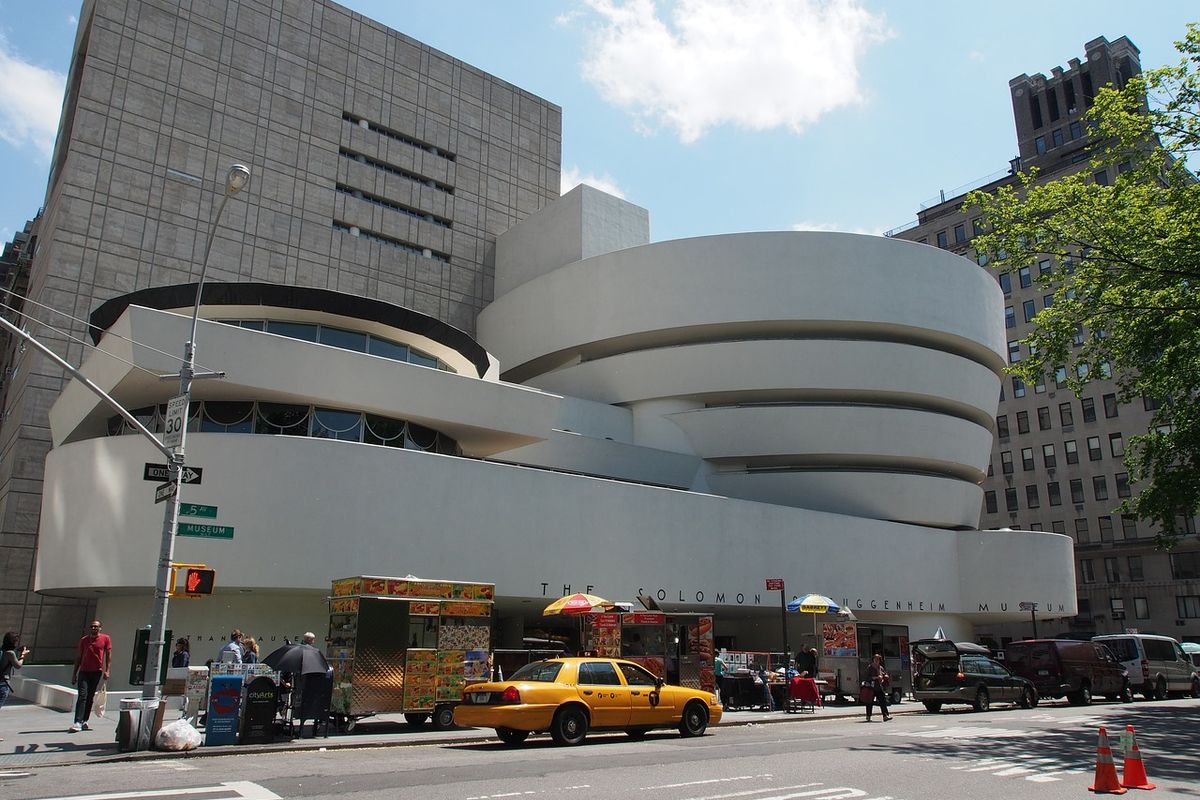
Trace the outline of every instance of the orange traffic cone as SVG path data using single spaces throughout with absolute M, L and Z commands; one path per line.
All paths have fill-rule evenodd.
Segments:
M 1121 782 L 1121 786 L 1131 789 L 1153 790 L 1157 785 L 1148 782 L 1148 778 L 1140 752 L 1136 742 L 1134 726 L 1128 724 L 1126 730 L 1128 732 L 1131 746 L 1124 759 L 1124 776 Z
M 1099 730 L 1099 736 L 1094 784 L 1088 788 L 1090 792 L 1101 793 L 1123 794 L 1129 791 L 1119 782 L 1105 727 L 1101 726 Z

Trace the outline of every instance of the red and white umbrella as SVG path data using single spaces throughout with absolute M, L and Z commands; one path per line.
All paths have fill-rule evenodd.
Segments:
M 614 603 L 601 597 L 584 593 L 576 593 L 559 598 L 546 607 L 543 612 L 543 616 L 567 615 L 599 613 L 614 607 Z

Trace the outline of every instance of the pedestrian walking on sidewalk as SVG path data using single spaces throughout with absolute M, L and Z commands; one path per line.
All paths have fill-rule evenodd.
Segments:
M 866 671 L 866 679 L 863 684 L 866 709 L 866 721 L 870 723 L 874 704 L 878 703 L 885 722 L 890 721 L 892 717 L 889 711 L 886 694 L 890 684 L 890 678 L 882 662 L 882 654 L 876 653 Z M 865 690 L 869 688 L 869 693 Z
M 10 679 L 14 671 L 22 667 L 24 658 L 28 655 L 29 650 L 21 645 L 19 634 L 13 630 L 4 634 L 2 649 L 0 653 L 0 709 L 4 706 L 12 690 Z
M 722 703 L 723 709 L 728 710 L 728 705 L 727 692 L 724 683 L 726 669 L 726 665 L 722 653 L 718 653 L 714 659 L 714 673 L 716 688 L 720 699 Z
M 78 685 L 78 696 L 75 709 L 74 722 L 68 731 L 73 733 L 89 729 L 89 721 L 97 690 L 102 680 L 106 682 L 110 674 L 112 643 L 110 637 L 102 632 L 102 624 L 97 620 L 93 620 L 90 625 L 90 633 L 79 640 L 71 681 L 72 685 Z

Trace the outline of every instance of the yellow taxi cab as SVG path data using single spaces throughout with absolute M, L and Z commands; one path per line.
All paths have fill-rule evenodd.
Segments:
M 723 710 L 716 694 L 668 684 L 635 662 L 608 658 L 558 658 L 533 662 L 519 669 L 506 681 L 475 684 L 465 687 L 462 701 L 454 710 L 454 722 L 461 726 L 494 728 L 502 742 L 513 745 L 523 742 L 530 733 L 549 731 L 555 742 L 564 746 L 581 744 L 590 730 L 622 730 L 632 738 L 640 739 L 652 728 L 676 727 L 683 737 L 702 736 L 708 725 L 719 722 Z

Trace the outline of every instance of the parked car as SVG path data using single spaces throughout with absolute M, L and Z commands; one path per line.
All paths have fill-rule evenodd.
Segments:
M 723 711 L 716 694 L 668 684 L 638 664 L 620 659 L 596 658 L 556 658 L 531 663 L 514 672 L 508 681 L 473 684 L 465 688 L 462 701 L 454 710 L 456 725 L 495 728 L 500 739 L 511 746 L 523 742 L 530 733 L 549 731 L 556 744 L 575 745 L 582 743 L 589 730 L 624 730 L 631 738 L 640 739 L 652 728 L 674 727 L 685 737 L 703 735 L 708 725 L 718 723 Z
M 1001 664 L 988 657 L 989 650 L 981 645 L 934 639 L 917 640 L 912 645 L 914 661 L 914 698 L 922 702 L 928 711 L 937 712 L 946 704 L 969 704 L 977 711 L 987 711 L 994 702 L 1018 703 L 1025 708 L 1034 708 L 1038 702 L 1037 689 L 1030 680 L 1013 674 Z
M 1169 637 L 1141 633 L 1135 634 L 1113 634 L 1094 637 L 1092 641 L 1104 643 L 1129 672 L 1133 689 L 1147 699 L 1165 699 L 1171 693 L 1189 693 L 1194 697 L 1200 697 L 1200 675 L 1177 641 Z
M 1105 645 L 1097 642 L 1050 639 L 1046 640 L 1027 640 L 1010 643 L 998 659 L 1014 673 L 1033 682 L 1040 698 L 1067 698 L 1072 705 L 1089 705 L 1095 694 L 1131 703 L 1133 697 L 1128 671 Z

